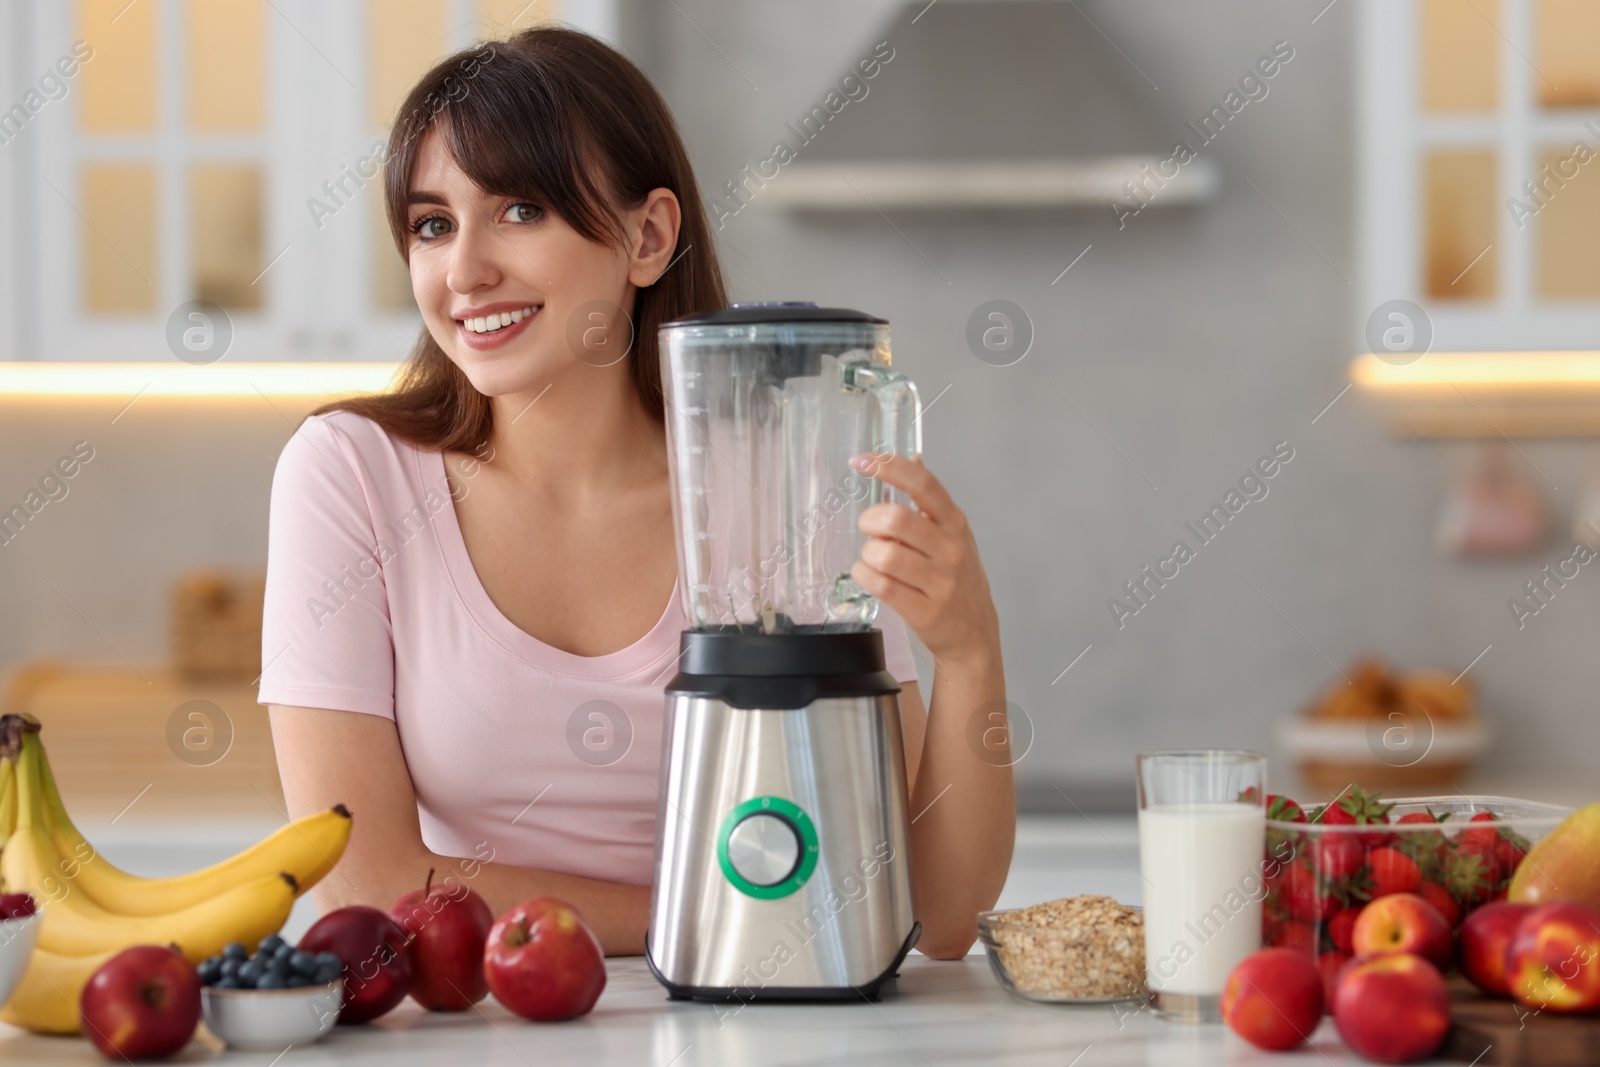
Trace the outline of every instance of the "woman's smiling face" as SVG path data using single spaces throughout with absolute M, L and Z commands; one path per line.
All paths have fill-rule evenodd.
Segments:
M 639 262 L 628 250 L 591 241 L 542 205 L 512 196 L 485 193 L 454 163 L 437 131 L 431 128 L 420 143 L 408 193 L 409 268 L 414 296 L 429 332 L 479 392 L 491 396 L 528 391 L 571 367 L 580 357 L 591 365 L 608 365 L 626 349 Z M 640 229 L 631 211 L 624 218 L 632 245 Z M 593 317 L 597 308 L 607 309 L 599 320 Z

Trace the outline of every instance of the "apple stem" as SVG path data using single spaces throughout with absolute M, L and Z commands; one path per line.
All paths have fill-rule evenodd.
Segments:
M 425 884 L 424 895 L 425 899 L 431 890 L 431 882 L 435 872 L 435 868 L 430 867 Z

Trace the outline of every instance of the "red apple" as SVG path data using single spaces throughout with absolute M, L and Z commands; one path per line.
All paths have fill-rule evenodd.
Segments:
M 482 963 L 487 940 L 495 918 L 488 904 L 474 891 L 462 883 L 434 883 L 432 869 L 423 888 L 405 895 L 390 909 L 390 915 L 411 938 L 410 948 L 415 974 L 409 995 L 427 1010 L 464 1011 L 487 996 L 488 988 Z
M 1502 997 L 1510 996 L 1506 964 L 1508 945 L 1522 918 L 1533 908 L 1528 904 L 1495 902 L 1481 906 L 1467 915 L 1459 930 L 1458 961 L 1462 973 L 1485 993 Z
M 307 952 L 332 952 L 344 962 L 344 1001 L 337 1021 L 341 1024 L 365 1023 L 386 1013 L 402 1001 L 412 986 L 414 970 L 405 932 L 381 911 L 363 904 L 335 909 L 317 920 L 300 940 L 298 948 Z
M 1363 959 L 1356 959 L 1343 969 L 1338 981 L 1333 1012 L 1335 1024 L 1346 1046 L 1364 1059 L 1384 1063 L 1408 1063 L 1428 1057 L 1441 1045 L 1450 1027 L 1449 998 L 1440 970 L 1421 956 L 1403 952 L 1392 952 Z
M 601 944 L 578 912 L 565 902 L 542 896 L 520 903 L 499 917 L 490 932 L 482 966 L 490 989 L 504 1007 L 530 1020 L 551 1021 L 574 1018 L 591 1010 L 606 984 L 606 972 Z
M 36 912 L 37 907 L 33 897 L 27 892 L 0 894 L 0 920 L 28 918 Z
M 1600 1009 L 1600 910 L 1571 899 L 1534 907 L 1522 917 L 1510 939 L 1505 964 L 1507 982 L 1512 996 L 1530 1007 L 1561 1013 L 1579 1013 Z
M 106 961 L 92 974 L 80 997 L 79 1010 L 85 1035 L 109 1059 L 123 1060 L 167 1058 L 188 1044 L 201 1018 L 201 984 L 195 967 L 174 948 L 141 944 L 123 950 Z
M 1307 954 L 1287 948 L 1266 948 L 1251 954 L 1234 969 L 1225 986 L 1220 1003 L 1221 1018 L 1240 1036 L 1260 1048 L 1281 1051 L 1298 1047 L 1311 1035 L 1323 1013 L 1323 985 L 1316 966 Z
M 1364 907 L 1356 919 L 1351 936 L 1352 951 L 1357 957 L 1398 952 L 1422 956 L 1441 969 L 1450 966 L 1454 954 L 1450 927 L 1436 909 L 1420 896 L 1410 893 L 1395 893 L 1373 900 Z
M 1323 984 L 1324 994 L 1324 1009 L 1326 1013 L 1332 1014 L 1338 979 L 1343 967 L 1354 958 L 1349 952 L 1333 950 L 1322 953 L 1317 957 L 1316 965 Z

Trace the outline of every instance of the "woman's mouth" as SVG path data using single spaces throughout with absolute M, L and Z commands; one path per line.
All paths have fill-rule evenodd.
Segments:
M 524 330 L 528 321 L 536 316 L 542 305 L 529 305 L 523 308 L 481 316 L 455 320 L 463 339 L 468 346 L 480 350 L 494 348 L 506 343 Z

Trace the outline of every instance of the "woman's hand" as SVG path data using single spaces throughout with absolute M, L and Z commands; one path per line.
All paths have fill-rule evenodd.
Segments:
M 899 504 L 878 504 L 863 511 L 857 526 L 870 537 L 850 573 L 858 585 L 893 608 L 919 636 L 935 659 L 935 679 L 926 716 L 914 695 L 902 709 L 909 768 L 915 767 L 909 810 L 917 813 L 911 825 L 912 874 L 923 932 L 917 948 L 926 955 L 943 959 L 962 959 L 977 938 L 976 914 L 993 907 L 1004 885 L 1012 856 L 1016 820 L 1012 762 L 1005 749 L 979 754 L 969 740 L 975 714 L 987 721 L 996 709 L 1007 706 L 997 615 L 971 529 L 941 483 L 917 459 L 869 454 L 853 458 L 856 468 L 908 493 L 918 510 Z M 953 799 L 938 803 L 947 791 Z
M 891 503 L 876 504 L 862 512 L 857 527 L 870 536 L 850 574 L 857 584 L 896 611 L 925 644 L 937 663 L 992 659 L 999 646 L 998 619 L 975 540 L 964 516 L 940 481 L 917 458 L 867 453 L 853 457 L 852 464 L 859 470 L 908 493 L 918 509 Z

